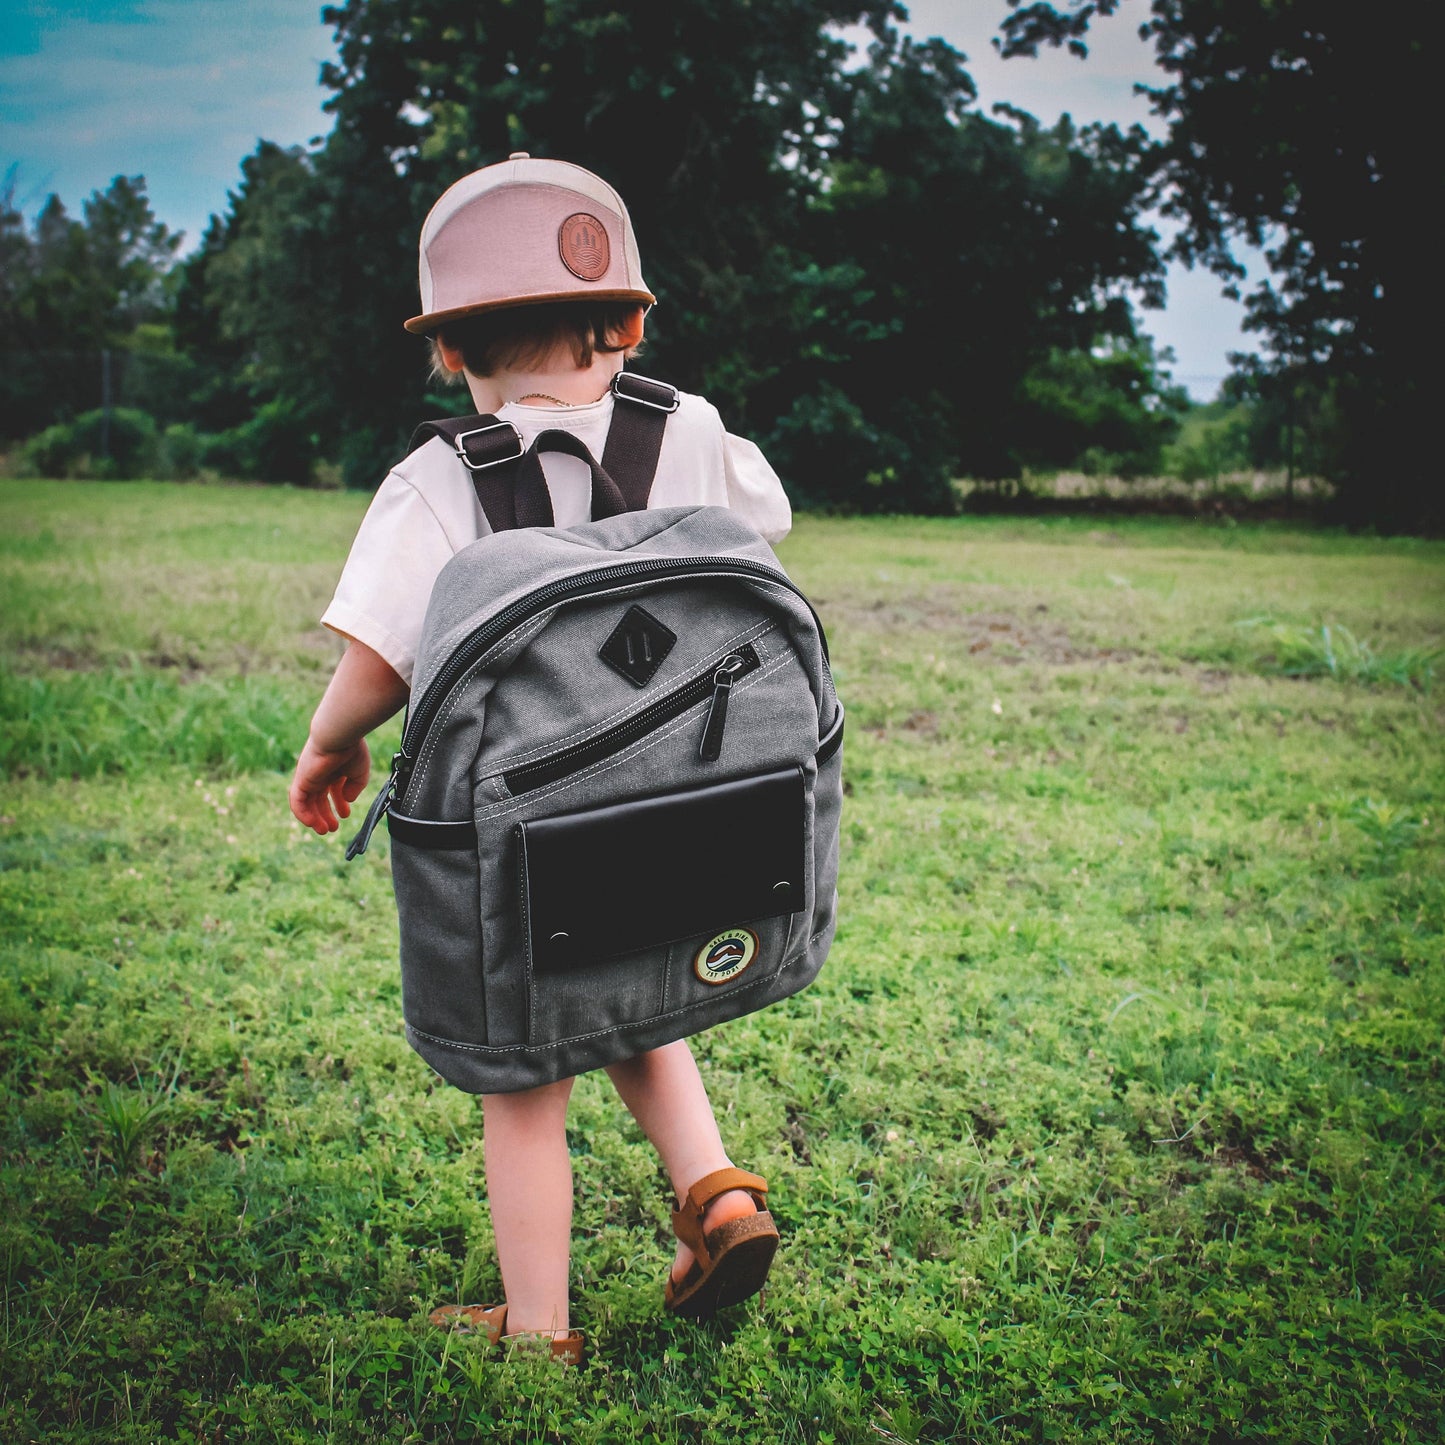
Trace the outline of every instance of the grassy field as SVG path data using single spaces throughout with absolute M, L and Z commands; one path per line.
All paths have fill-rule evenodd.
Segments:
M 0 1436 L 9 1441 L 451 1440 L 595 1442 L 1424 1441 L 1445 1435 L 1444 870 L 1445 546 L 1258 527 L 1134 521 L 802 520 L 779 554 L 826 619 L 849 718 L 841 930 L 821 979 L 791 1002 L 697 1040 L 734 1157 L 770 1177 L 785 1241 L 766 1296 L 703 1328 L 671 1321 L 660 1308 L 669 1245 L 666 1180 L 603 1078 L 578 1083 L 570 1132 L 577 1183 L 574 1312 L 594 1351 L 579 1371 L 497 1360 L 424 1324 L 434 1302 L 499 1295 L 482 1183 L 479 1104 L 439 1083 L 403 1042 L 384 833 L 359 864 L 290 822 L 285 775 L 336 650 L 316 624 L 365 498 L 249 488 L 0 482 L 0 1258 Z

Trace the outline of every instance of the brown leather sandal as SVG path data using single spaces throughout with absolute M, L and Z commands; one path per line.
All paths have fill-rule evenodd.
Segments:
M 492 1347 L 510 1341 L 520 1349 L 530 1351 L 538 1349 L 545 1342 L 549 1345 L 551 1358 L 563 1364 L 580 1364 L 585 1354 L 585 1341 L 581 1331 L 573 1330 L 561 1338 L 549 1338 L 543 1333 L 520 1332 L 512 1335 L 505 1334 L 507 1306 L 503 1304 L 494 1306 L 468 1305 L 444 1305 L 431 1312 L 428 1317 L 430 1324 L 462 1334 L 482 1333 Z
M 779 1233 L 766 1206 L 767 1183 L 763 1178 L 735 1168 L 727 1168 L 708 1174 L 693 1184 L 671 1219 L 675 1235 L 693 1254 L 694 1260 L 680 1282 L 669 1276 L 665 1292 L 665 1308 L 682 1317 L 704 1319 L 757 1293 L 763 1286 L 779 1242 Z M 707 1205 L 721 1194 L 740 1189 L 750 1194 L 758 1212 L 728 1221 L 703 1234 L 703 1218 Z

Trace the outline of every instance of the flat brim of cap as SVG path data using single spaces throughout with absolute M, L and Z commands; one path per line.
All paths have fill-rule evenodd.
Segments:
M 405 329 L 414 334 L 427 335 L 451 322 L 493 311 L 507 310 L 555 303 L 628 302 L 649 306 L 655 305 L 656 297 L 642 289 L 617 289 L 582 293 L 573 290 L 484 302 L 416 316 L 404 322 Z

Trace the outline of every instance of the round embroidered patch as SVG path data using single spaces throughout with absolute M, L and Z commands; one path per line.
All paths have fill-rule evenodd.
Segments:
M 734 978 L 748 967 L 757 955 L 759 944 L 758 935 L 750 929 L 741 927 L 727 930 L 708 941 L 696 954 L 694 966 L 696 975 L 703 983 L 720 984 Z
M 558 235 L 559 253 L 564 264 L 575 276 L 585 281 L 598 281 L 607 272 L 610 262 L 610 244 L 606 230 L 598 218 L 586 213 L 574 213 L 561 223 Z

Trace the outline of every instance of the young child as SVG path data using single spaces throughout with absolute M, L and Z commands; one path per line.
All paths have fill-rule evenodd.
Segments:
M 608 184 L 580 167 L 520 154 L 461 179 L 440 197 L 424 224 L 420 244 L 422 314 L 406 322 L 407 330 L 431 337 L 436 374 L 464 380 L 477 410 L 513 424 L 527 445 L 544 429 L 565 428 L 600 459 L 612 414 L 611 380 L 642 343 L 645 313 L 655 299 L 643 284 L 635 238 L 623 201 Z M 336 830 L 368 782 L 370 763 L 365 736 L 406 702 L 427 602 L 437 574 L 452 554 L 490 532 L 467 472 L 446 442 L 434 437 L 390 471 L 364 518 L 323 621 L 348 643 L 315 714 L 290 787 L 290 806 L 300 821 L 322 835 Z M 606 1068 L 620 1096 L 662 1158 L 680 1205 L 672 1220 L 679 1243 L 664 1293 L 667 1309 L 699 1318 L 760 1289 L 778 1239 L 760 1178 L 732 1168 L 690 1048 L 684 1039 Z M 484 1330 L 494 1343 L 506 1335 L 548 1340 L 554 1358 L 580 1360 L 582 1335 L 569 1327 L 568 1290 L 572 1179 L 564 1126 L 571 1079 L 518 1093 L 483 1095 L 485 1168 L 506 1303 L 496 1306 L 448 1305 L 432 1313 L 434 1323 Z M 666 426 L 649 506 L 708 504 L 731 506 L 772 543 L 786 535 L 792 518 L 780 481 L 754 444 L 726 432 L 713 406 L 685 393 Z M 585 463 L 566 454 L 546 453 L 543 465 L 558 527 L 589 521 L 590 477 Z

